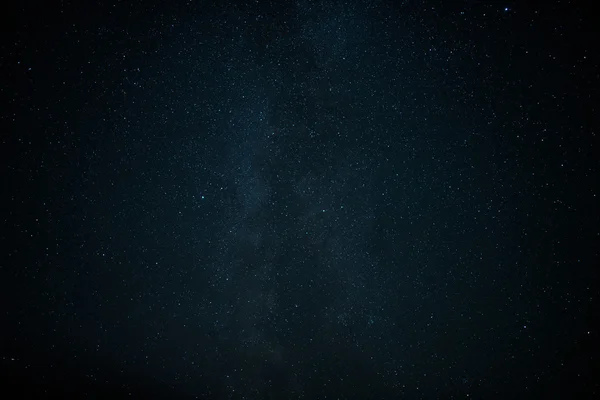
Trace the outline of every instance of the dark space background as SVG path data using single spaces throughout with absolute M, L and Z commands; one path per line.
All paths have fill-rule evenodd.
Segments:
M 0 379 L 4 390 L 16 397 L 262 399 L 305 398 L 593 398 L 600 393 L 598 341 L 600 224 L 598 210 L 598 26 L 584 2 L 448 1 L 258 1 L 238 2 L 15 2 L 4 10 L 0 60 L 2 213 L 0 283 Z

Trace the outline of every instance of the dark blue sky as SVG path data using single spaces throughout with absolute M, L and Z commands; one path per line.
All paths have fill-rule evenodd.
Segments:
M 100 5 L 23 3 L 4 19 L 9 28 L 0 53 L 3 193 L 0 338 L 0 365 L 10 387 L 32 395 L 255 399 L 280 398 L 593 398 L 600 389 L 592 371 L 598 367 L 598 256 L 599 242 L 597 134 L 598 74 L 598 30 L 586 9 L 569 1 L 534 4 L 475 1 L 278 2 L 164 3 L 120 2 Z

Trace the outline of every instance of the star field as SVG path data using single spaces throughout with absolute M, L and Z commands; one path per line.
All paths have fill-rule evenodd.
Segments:
M 181 2 L 171 5 L 132 1 L 96 4 L 24 2 L 8 17 L 0 55 L 3 192 L 0 359 L 5 385 L 35 397 L 276 399 L 373 398 L 595 398 L 600 390 L 593 371 L 598 368 L 598 262 L 599 240 L 597 136 L 598 73 L 597 30 L 584 6 L 568 1 L 529 5 L 516 2 L 306 1 L 291 2 Z

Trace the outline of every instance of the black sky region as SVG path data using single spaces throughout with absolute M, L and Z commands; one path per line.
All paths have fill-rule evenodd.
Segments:
M 0 365 L 3 390 L 20 398 L 327 399 L 598 398 L 599 239 L 598 188 L 598 27 L 584 1 L 321 1 L 174 2 L 117 1 L 81 2 L 77 1 L 15 2 L 4 11 L 0 58 L 2 205 L 0 285 Z

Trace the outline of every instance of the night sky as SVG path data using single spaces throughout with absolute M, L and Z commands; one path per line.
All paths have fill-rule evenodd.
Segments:
M 600 29 L 582 2 L 450 1 L 258 1 L 236 3 L 107 1 L 95 5 L 74 1 L 14 2 L 15 10 L 4 12 L 0 59 L 2 213 L 0 283 L 0 358 L 2 387 L 21 396 L 235 399 L 590 398 L 600 395 L 599 367 L 600 243 L 598 136 L 599 129 Z

